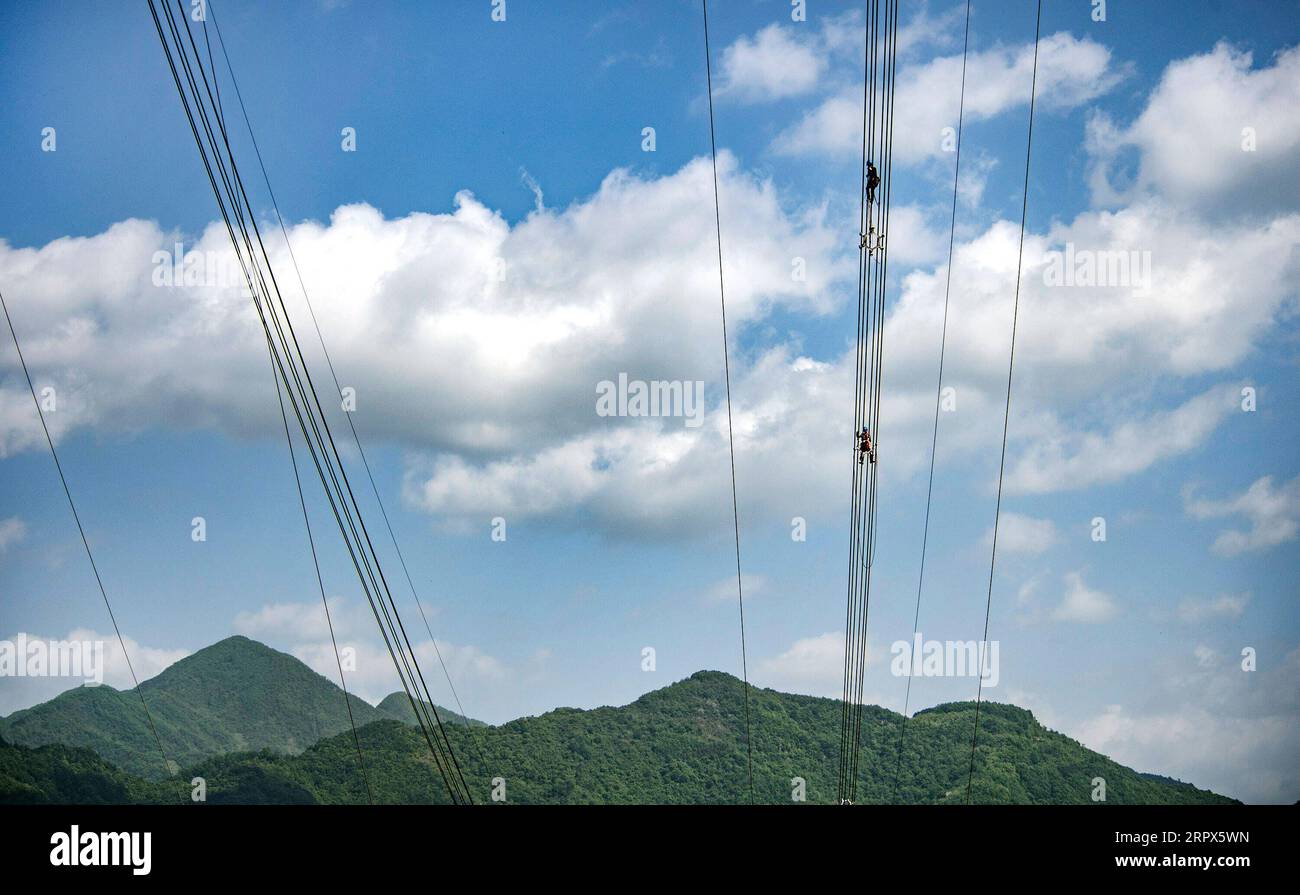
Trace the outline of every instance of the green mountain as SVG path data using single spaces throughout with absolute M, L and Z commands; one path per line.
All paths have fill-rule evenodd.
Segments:
M 118 804 L 142 801 L 156 801 L 158 784 L 143 781 L 124 772 L 104 760 L 90 750 L 60 745 L 47 745 L 35 749 L 9 744 L 0 738 L 0 804 Z
M 590 710 L 562 709 L 495 727 L 446 725 L 457 759 L 477 801 L 489 802 L 493 778 L 504 778 L 509 803 L 708 803 L 749 801 L 743 683 L 721 672 L 701 672 L 624 706 Z M 1037 723 L 1029 712 L 1012 706 L 986 703 L 982 708 L 973 800 L 977 802 L 1091 804 L 1094 777 L 1105 778 L 1108 804 L 1228 803 L 1233 800 L 1186 785 L 1134 772 Z M 974 705 L 958 702 L 919 713 L 909 721 L 901 757 L 898 750 L 899 715 L 877 707 L 865 708 L 858 802 L 955 803 L 964 802 Z M 751 690 L 755 801 L 790 804 L 795 777 L 804 779 L 808 803 L 834 802 L 842 712 L 839 702 L 755 688 Z M 299 754 L 265 751 L 212 757 L 185 771 L 182 781 L 201 775 L 208 783 L 208 802 L 363 803 L 367 798 L 351 732 L 324 739 Z M 445 789 L 419 730 L 393 720 L 382 720 L 358 731 L 367 775 L 377 803 L 445 803 Z M 58 774 L 102 773 L 90 781 L 92 797 L 120 784 L 132 801 L 173 801 L 176 785 L 123 780 L 82 752 L 11 753 L 16 748 L 0 743 L 0 802 L 67 799 L 72 785 L 58 785 Z
M 351 729 L 342 690 L 297 659 L 245 637 L 235 635 L 179 661 L 140 686 L 173 770 L 222 754 L 262 749 L 298 753 L 321 739 Z M 38 746 L 55 743 L 88 748 L 130 773 L 157 780 L 163 776 L 162 760 L 137 693 L 104 686 L 72 689 L 47 702 L 0 719 L 0 735 L 14 745 Z M 389 716 L 355 696 L 349 700 L 358 726 Z
M 411 704 L 410 698 L 403 692 L 395 692 L 385 697 L 377 706 L 378 710 L 387 717 L 412 725 L 417 725 L 416 713 Z M 436 711 L 438 719 L 445 725 L 453 725 L 477 727 L 487 726 L 484 722 L 466 717 L 441 706 L 431 705 Z M 432 704 L 421 702 L 427 707 Z

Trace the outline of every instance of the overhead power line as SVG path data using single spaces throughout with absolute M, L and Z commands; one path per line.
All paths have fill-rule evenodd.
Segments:
M 955 222 L 957 205 L 964 116 L 964 102 L 970 27 L 971 1 L 967 0 L 966 4 L 958 114 L 950 223 L 950 237 L 945 284 L 944 302 L 930 458 L 917 593 L 912 630 L 914 636 L 919 630 L 919 619 L 927 551 L 937 450 L 937 440 L 943 384 L 955 239 Z M 891 801 L 896 801 L 913 679 L 912 668 L 909 667 L 904 706 L 900 721 Z
M 3 311 L 42 429 L 93 573 L 129 671 L 135 690 L 145 714 L 146 720 L 163 762 L 164 774 L 170 778 L 172 770 L 155 723 L 142 690 L 126 645 L 83 526 L 65 474 L 47 424 L 14 326 L 4 296 L 0 292 L 0 307 Z
M 277 397 L 292 465 L 296 487 L 312 558 L 313 564 L 333 649 L 358 762 L 358 767 L 363 779 L 368 802 L 374 804 L 374 797 L 366 768 L 341 658 L 326 594 L 298 467 L 279 378 L 275 376 L 275 362 L 272 345 L 268 341 L 268 349 Z
M 727 330 L 719 192 L 718 187 L 716 139 L 715 132 L 708 23 L 708 0 L 702 0 L 710 133 L 720 298 L 728 431 L 728 438 L 733 515 L 741 646 L 748 781 L 750 802 L 755 802 L 753 767 L 753 750 L 750 711 L 750 687 L 748 682 L 739 519 L 735 464 L 734 435 L 732 416 L 728 337 Z
M 971 800 L 987 648 L 994 576 L 995 571 L 1009 420 L 1011 402 L 1024 240 L 1026 226 L 1029 179 L 1036 92 L 1036 83 L 1041 25 L 1042 0 L 1038 0 L 1037 7 L 1029 116 L 1026 146 L 1020 230 L 1007 379 L 997 493 L 983 634 L 979 654 L 979 680 L 972 733 L 966 800 L 969 804 Z
M 251 121 L 215 10 L 209 0 L 208 8 L 242 116 L 293 268 L 336 391 L 343 397 L 343 389 L 325 340 L 272 185 Z M 473 744 L 486 771 L 487 761 L 457 691 L 437 640 L 433 632 L 379 490 L 353 418 L 350 412 L 346 418 L 378 507 L 418 611 L 467 733 L 467 737 Z
M 889 214 L 892 191 L 892 147 L 899 11 L 897 0 L 871 0 L 864 25 L 863 122 L 861 177 L 859 184 L 859 258 L 855 380 L 853 416 L 849 564 L 845 622 L 844 676 L 837 800 L 843 805 L 856 802 L 865 709 L 864 692 L 872 572 L 876 547 L 876 517 L 886 294 L 888 278 Z
M 373 805 L 374 799 L 361 747 L 350 695 L 330 611 L 309 516 L 284 402 L 283 394 L 276 370 L 274 344 L 268 340 L 267 345 L 275 389 L 292 466 L 295 484 L 310 550 L 312 561 L 337 667 L 342 694 L 357 757 L 359 773 L 361 774 L 368 802 Z M 221 99 L 219 79 L 205 18 L 203 22 L 203 33 L 216 101 L 216 116 L 219 127 L 223 135 L 227 133 L 224 109 Z
M 437 712 L 358 505 L 268 255 L 227 134 L 220 124 L 220 110 L 180 0 L 173 12 L 164 0 L 147 2 L 192 135 L 244 277 L 279 376 L 352 563 L 439 774 L 453 803 L 473 802 L 472 795 Z M 218 115 L 219 134 L 213 130 L 211 114 Z

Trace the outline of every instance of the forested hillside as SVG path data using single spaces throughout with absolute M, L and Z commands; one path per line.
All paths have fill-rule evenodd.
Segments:
M 742 682 L 722 672 L 701 672 L 623 706 L 590 710 L 562 709 L 498 726 L 446 724 L 459 765 L 478 801 L 489 802 L 493 778 L 503 778 L 508 803 L 731 803 L 748 801 Z M 1228 803 L 1232 800 L 1183 784 L 1132 771 L 1037 723 L 1031 713 L 1010 705 L 983 705 L 973 798 L 974 802 L 1090 804 L 1094 777 L 1105 778 L 1108 804 Z M 911 721 L 899 756 L 899 715 L 877 707 L 865 709 L 858 802 L 959 803 L 965 800 L 973 703 L 954 703 L 918 713 Z M 368 797 L 351 731 L 327 737 L 299 754 L 268 750 L 219 755 L 186 767 L 180 781 L 202 776 L 208 783 L 208 802 L 365 803 Z M 790 804 L 795 777 L 805 780 L 807 802 L 828 803 L 835 799 L 841 713 L 838 701 L 752 689 L 753 760 L 756 801 Z M 56 747 L 31 751 L 0 744 L 0 800 L 13 802 L 133 800 L 176 801 L 178 784 L 138 781 L 86 752 Z M 388 718 L 367 724 L 359 731 L 366 775 L 376 803 L 438 803 L 447 801 L 440 774 L 418 729 Z

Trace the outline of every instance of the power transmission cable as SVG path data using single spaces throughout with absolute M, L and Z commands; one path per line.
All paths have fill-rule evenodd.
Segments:
M 269 340 L 267 345 L 276 393 L 293 471 L 295 484 L 311 554 L 312 560 L 337 666 L 345 707 L 368 802 L 373 805 L 374 799 L 365 765 L 350 694 L 347 685 L 324 584 L 300 476 L 280 383 L 276 370 L 274 346 Z M 208 31 L 206 17 L 203 21 L 204 42 L 208 55 L 208 64 L 213 76 L 212 83 L 215 95 L 217 121 L 222 132 L 226 133 L 226 125 L 217 70 Z
M 859 261 L 853 456 L 850 510 L 850 563 L 846 609 L 845 653 L 838 802 L 851 804 L 856 800 L 865 709 L 864 696 L 868 622 L 873 565 L 876 546 L 876 517 L 886 289 L 888 280 L 887 236 L 892 184 L 893 101 L 896 81 L 898 3 L 894 0 L 872 0 L 865 19 L 862 178 L 859 184 Z M 869 451 L 866 438 L 858 439 L 863 432 L 874 434 Z
M 276 372 L 272 345 L 268 342 L 268 349 L 276 392 L 293 470 L 300 505 L 331 641 L 335 657 L 360 771 L 365 786 L 368 802 L 373 805 L 374 798 L 366 768 L 342 663 L 320 567 L 291 436 L 280 382 Z
M 34 384 L 3 294 L 0 292 L 0 307 L 3 311 L 42 429 L 93 573 L 128 668 L 135 690 L 145 714 L 148 725 L 162 758 L 165 776 L 171 777 L 173 773 L 155 723 L 142 690 L 117 620 L 83 526 L 65 474 L 34 388 Z
M 280 229 L 308 311 L 336 390 L 343 396 L 342 386 L 326 344 L 283 218 L 251 122 L 214 8 L 210 2 L 208 9 L 235 93 L 263 178 Z M 487 761 L 477 737 L 473 733 L 470 723 L 429 622 L 375 480 L 351 413 L 346 418 L 384 522 L 416 605 L 467 732 L 467 737 L 473 743 L 486 772 Z
M 860 180 L 859 185 L 859 235 L 858 308 L 855 341 L 855 379 L 853 403 L 854 411 L 850 519 L 850 539 L 843 674 L 844 682 L 841 723 L 841 741 L 837 799 L 841 802 L 847 801 L 847 785 L 849 738 L 853 718 L 851 682 L 855 667 L 853 663 L 856 647 L 856 600 L 859 569 L 859 541 L 861 503 L 860 480 L 864 470 L 858 461 L 859 449 L 858 434 L 862 427 L 862 398 L 868 318 L 866 298 L 869 258 L 862 240 L 869 231 L 866 182 L 871 149 L 869 133 L 874 133 L 875 54 L 876 48 L 875 30 L 878 19 L 879 4 L 878 0 L 868 7 L 864 25 L 863 115 Z
M 254 264 L 258 281 L 263 291 L 267 289 L 261 268 L 261 262 L 254 253 L 243 218 L 243 208 L 247 207 L 250 218 L 252 214 L 251 206 L 243 192 L 242 182 L 239 186 L 240 194 L 243 198 L 243 206 L 241 206 L 233 191 L 229 179 L 226 174 L 216 142 L 207 119 L 207 114 L 200 95 L 190 67 L 188 57 L 183 54 L 183 46 L 180 42 L 179 33 L 175 23 L 169 16 L 169 27 L 177 44 L 181 57 L 182 64 L 186 71 L 187 79 L 195 96 L 196 103 L 204 124 L 204 129 L 213 146 L 214 157 L 222 174 L 222 179 L 227 188 L 232 206 L 236 212 L 245 246 L 251 260 Z M 321 421 L 325 428 L 325 434 L 330 437 L 330 451 L 334 452 L 332 459 L 326 454 L 328 472 L 335 489 L 339 489 L 338 475 L 342 475 L 344 484 L 347 484 L 346 472 L 342 469 L 341 460 L 337 455 L 328 427 L 328 423 L 324 421 L 323 410 L 320 406 L 318 397 L 315 393 L 314 386 L 312 386 L 312 397 L 315 401 L 317 411 L 321 413 Z M 365 584 L 365 577 L 368 576 L 371 584 L 377 589 L 381 586 L 374 576 L 377 568 L 382 581 L 382 570 L 378 568 L 378 557 L 373 555 L 373 548 L 370 544 L 367 536 L 366 542 L 363 546 L 359 541 L 357 546 L 361 551 L 361 558 L 365 568 L 364 576 L 359 567 L 358 574 L 362 576 L 363 588 Z M 403 684 L 406 689 L 405 681 L 408 676 L 411 681 L 415 682 L 415 675 L 419 672 L 418 663 L 415 663 L 415 672 L 410 671 L 414 656 L 408 656 L 410 645 L 403 628 L 400 638 L 406 642 L 406 649 L 401 649 L 399 644 L 398 654 L 394 657 L 395 663 L 401 662 L 398 666 L 399 676 L 403 678 Z M 347 498 L 353 503 L 343 502 L 343 508 L 344 514 L 347 518 L 347 524 L 354 538 L 359 537 L 356 530 L 356 522 L 360 521 L 364 533 L 364 520 L 353 520 L 353 511 L 359 512 L 349 486 Z M 385 623 L 392 629 L 393 618 L 388 611 L 388 606 L 383 603 L 382 597 L 386 595 L 390 604 L 392 603 L 391 593 L 380 592 L 381 596 L 379 607 L 383 613 L 383 620 L 381 624 L 381 633 Z M 428 708 L 424 708 L 425 718 L 420 720 L 421 706 L 417 706 L 408 689 L 408 698 L 412 699 L 413 710 L 416 714 L 422 729 L 425 733 L 426 739 L 429 739 L 429 730 L 426 724 Z M 281 323 L 275 313 L 276 309 L 272 303 L 266 306 L 271 312 L 277 331 L 284 345 L 286 351 L 290 350 L 287 343 Z M 297 352 L 298 360 L 302 367 L 302 374 L 306 376 L 308 386 L 312 385 L 309 371 L 307 370 L 295 337 L 293 350 Z M 240 181 L 237 168 L 226 136 L 223 132 L 223 137 L 236 183 Z M 309 416 L 313 429 L 322 450 L 324 450 L 324 443 L 320 441 L 320 432 L 315 418 L 310 412 L 310 406 L 308 406 Z M 260 294 L 250 280 L 250 290 L 255 296 L 255 303 L 260 315 L 262 308 Z M 291 364 L 290 368 L 293 372 L 295 381 L 301 390 L 302 386 L 297 365 Z M 266 256 L 264 248 L 262 248 L 262 257 L 268 265 L 267 271 L 274 285 L 274 273 L 269 268 L 269 260 Z M 199 56 L 198 51 L 194 44 L 192 34 L 189 34 L 187 25 L 187 33 L 197 63 Z M 254 235 L 257 235 L 259 248 L 261 248 L 261 238 L 257 231 L 255 218 L 252 222 Z M 299 415 L 299 411 L 293 391 L 289 392 L 290 399 L 294 402 L 295 414 Z M 283 299 L 279 295 L 277 286 L 277 296 L 280 300 L 281 309 L 287 316 L 287 310 L 284 306 Z M 446 766 L 445 761 L 439 761 L 440 770 L 446 775 Z M 289 334 L 293 334 L 292 325 L 285 316 Z M 351 544 L 349 542 L 349 549 L 356 566 L 356 554 L 352 552 Z M 385 633 L 385 638 L 392 655 L 392 644 Z M 320 473 L 319 462 L 313 452 L 313 460 L 317 462 L 318 475 Z M 393 628 L 392 633 L 394 638 L 398 637 L 397 630 Z M 332 507 L 336 512 L 336 521 L 338 521 L 337 508 L 332 502 Z M 340 466 L 336 475 L 334 467 L 335 462 Z M 225 207 L 217 193 L 219 206 Z M 209 100 L 213 100 L 210 88 L 208 92 Z M 440 758 L 439 753 L 435 750 L 435 758 Z M 371 602 L 372 610 L 376 609 L 375 603 Z M 419 683 L 423 686 L 423 679 L 421 674 Z M 181 11 L 181 20 L 184 21 L 183 9 Z M 344 498 L 340 489 L 339 494 L 341 500 Z M 397 622 L 400 627 L 400 616 L 397 616 Z M 235 241 L 236 249 L 239 249 L 238 241 Z M 203 75 L 205 84 L 207 86 L 206 75 Z M 302 421 L 300 414 L 298 418 L 302 427 Z M 431 749 L 435 748 L 430 738 Z M 312 447 L 310 439 L 308 439 L 308 446 Z M 371 564 L 372 555 L 374 563 L 373 569 Z M 376 612 L 377 622 L 380 614 Z M 447 747 L 450 753 L 450 746 L 448 742 Z M 369 588 L 367 588 L 367 594 L 369 599 Z M 456 800 L 454 792 L 452 800 Z M 191 122 L 192 131 L 194 129 L 192 121 Z M 386 592 L 386 582 L 383 586 Z M 393 609 L 395 614 L 396 609 L 394 604 Z M 438 733 L 443 733 L 440 727 Z M 263 321 L 264 329 L 267 324 Z M 305 400 L 306 393 L 302 392 Z M 202 146 L 200 142 L 200 149 L 202 153 Z M 281 371 L 283 379 L 283 365 Z M 242 265 L 242 252 L 240 256 Z M 370 552 L 365 552 L 368 547 Z M 347 535 L 345 530 L 345 541 Z M 304 436 L 306 437 L 305 427 Z
M 949 304 L 955 241 L 955 222 L 958 199 L 958 191 L 964 115 L 964 104 L 970 24 L 971 2 L 967 0 L 966 4 L 958 119 L 956 133 L 955 159 L 950 224 L 950 238 L 945 285 L 945 293 L 930 458 L 916 603 L 912 630 L 914 636 L 919 630 L 919 617 L 927 551 L 937 447 L 937 438 L 940 414 L 949 312 Z M 904 707 L 900 720 L 892 800 L 896 802 L 913 678 L 912 671 L 909 667 Z
M 882 92 L 879 155 L 882 161 L 880 188 L 883 194 L 877 216 L 878 233 L 875 256 L 873 361 L 870 388 L 868 394 L 870 427 L 879 437 L 881 397 L 883 392 L 883 364 L 885 309 L 885 296 L 888 276 L 887 233 L 892 191 L 892 149 L 894 89 L 896 81 L 897 37 L 899 10 L 897 0 L 885 4 L 884 60 L 881 65 Z M 866 537 L 864 543 L 866 569 L 861 609 L 860 638 L 857 660 L 855 708 L 857 713 L 857 724 L 853 735 L 852 764 L 850 772 L 850 801 L 856 801 L 859 762 L 861 753 L 861 729 L 865 711 L 865 671 L 868 646 L 867 628 L 876 540 L 876 513 L 878 490 L 878 463 L 873 462 L 868 473 L 869 485 Z
M 425 686 L 418 664 L 414 657 L 410 643 L 406 636 L 405 628 L 401 629 L 401 640 L 405 642 L 405 650 L 399 650 L 399 657 L 406 671 L 408 677 L 414 682 L 416 674 L 419 678 L 419 686 Z M 381 582 L 383 578 L 382 570 L 378 564 L 378 558 L 373 551 L 373 547 L 369 542 L 369 537 L 366 533 L 366 546 L 371 551 L 368 555 L 363 549 L 362 556 L 366 566 L 366 571 L 370 575 L 372 584 L 378 589 L 381 585 L 374 580 L 374 572 L 378 571 Z M 393 602 L 391 593 L 387 589 L 387 582 L 383 581 L 381 596 L 387 596 L 388 604 L 392 606 L 393 615 L 389 616 L 388 607 L 380 600 L 380 606 L 383 610 L 385 622 L 392 628 L 393 619 L 396 618 L 397 624 L 401 628 L 400 615 L 396 615 L 396 607 Z M 243 187 L 239 177 L 237 165 L 234 160 L 233 153 L 230 149 L 228 136 L 222 128 L 222 135 L 235 177 L 236 182 L 240 183 L 240 193 L 244 200 L 244 204 L 248 207 L 250 218 L 252 214 L 251 206 L 248 205 L 247 198 L 243 193 Z M 361 532 L 365 534 L 364 520 L 359 516 L 359 508 L 355 504 L 355 500 L 351 494 L 350 484 L 348 490 L 348 497 L 353 507 L 349 510 L 347 502 L 343 505 L 347 512 L 349 525 L 355 538 L 356 534 L 355 525 L 352 520 L 352 511 L 357 512 L 357 520 L 361 525 Z M 293 334 L 292 324 L 288 322 L 287 313 L 282 296 L 279 295 L 278 286 L 276 286 L 276 294 L 289 327 L 289 334 Z M 295 349 L 298 353 L 300 361 L 303 367 L 303 372 L 307 377 L 308 386 L 311 386 L 310 374 L 305 365 L 305 361 L 301 359 L 301 352 L 294 337 Z M 348 485 L 346 473 L 342 466 L 341 459 L 335 455 L 335 460 L 338 464 L 338 472 L 343 478 L 344 485 Z M 429 712 L 431 707 L 423 705 L 414 709 L 418 717 L 421 707 L 424 712 L 424 721 L 430 721 Z M 316 401 L 317 408 L 323 416 L 323 410 L 319 404 L 319 399 L 315 393 L 314 386 L 312 386 L 312 396 Z M 261 238 L 257 231 L 256 223 L 254 219 L 253 224 L 253 233 L 257 235 L 259 247 L 261 247 Z M 448 742 L 445 747 L 454 765 L 454 757 L 451 753 L 450 743 Z M 426 687 L 424 696 L 420 698 L 422 703 L 429 701 L 428 692 Z M 268 271 L 274 284 L 274 275 L 269 266 L 269 258 L 266 258 Z M 198 55 L 197 48 L 193 47 L 192 35 L 190 41 L 197 61 Z M 240 207 L 236 199 L 232 195 L 231 200 L 237 209 Z M 330 446 L 331 451 L 335 450 L 333 443 L 332 436 L 330 436 Z M 374 558 L 374 570 L 371 569 L 370 556 Z M 330 435 L 327 422 L 325 425 L 326 436 Z M 393 629 L 393 636 L 398 637 L 397 630 Z M 330 474 L 333 479 L 334 473 L 331 465 Z M 250 255 L 252 251 L 251 243 L 248 247 Z M 263 257 L 265 258 L 265 249 L 262 248 Z M 422 721 L 420 726 L 424 727 L 426 723 Z M 206 87 L 207 80 L 205 75 L 204 79 Z M 245 238 L 247 241 L 247 234 L 244 230 Z M 295 379 L 297 376 L 297 372 L 295 367 Z M 440 726 L 438 732 L 443 733 Z M 436 709 L 433 710 L 436 718 Z M 414 666 L 414 672 L 410 671 Z M 211 91 L 208 96 L 211 98 Z M 277 327 L 280 325 L 277 320 Z M 242 218 L 242 210 L 240 213 Z
M 235 163 L 233 152 L 230 147 L 228 135 L 225 131 L 223 117 L 220 112 L 220 100 L 219 89 L 218 89 L 214 100 L 211 87 L 209 87 L 206 75 L 202 70 L 201 63 L 197 49 L 194 45 L 193 38 L 189 33 L 187 25 L 187 34 L 190 38 L 190 43 L 193 50 L 196 62 L 203 77 L 205 88 L 208 88 L 208 94 L 214 108 L 217 112 L 218 120 L 221 126 L 221 130 L 222 136 L 235 178 L 239 185 L 240 193 L 243 198 L 244 205 L 248 207 L 249 216 L 252 217 L 252 213 L 251 204 L 248 203 L 247 197 L 243 192 L 243 186 L 238 174 L 237 164 Z M 298 353 L 303 369 L 303 373 L 307 376 L 307 380 L 312 389 L 312 396 L 316 401 L 317 407 L 321 414 L 322 420 L 324 420 L 323 410 L 319 404 L 319 400 L 315 392 L 314 386 L 311 382 L 309 373 L 306 367 L 305 360 L 301 360 L 301 351 L 297 345 L 296 334 L 294 337 L 295 349 Z M 243 212 L 239 202 L 232 193 L 231 197 L 231 203 L 239 212 L 241 223 L 241 231 L 244 236 L 250 256 L 254 257 L 251 243 L 247 243 L 247 231 L 243 224 L 242 220 Z M 419 673 L 418 662 L 414 661 L 413 650 L 409 661 L 406 652 L 399 652 L 400 658 L 409 676 L 411 673 L 411 667 L 413 663 L 415 668 L 415 673 Z M 252 222 L 253 229 L 267 264 L 267 271 L 270 275 L 274 285 L 274 272 L 270 270 L 269 259 L 262 244 L 260 235 L 254 218 Z M 372 584 L 378 589 L 380 584 L 374 580 L 374 570 L 371 569 L 369 555 L 363 551 L 362 556 L 366 566 L 367 572 L 370 576 Z M 389 614 L 388 609 L 381 600 L 380 605 L 383 610 L 385 621 L 391 629 L 393 616 Z M 275 284 L 276 295 L 280 302 L 281 308 L 283 310 L 286 323 L 288 323 L 287 309 L 284 304 L 282 296 L 279 293 L 278 284 Z M 392 606 L 393 613 L 396 614 L 396 607 L 392 599 L 391 593 L 387 593 L 387 584 L 385 580 L 383 583 L 383 590 Z M 354 536 L 356 535 L 355 525 L 352 521 L 351 511 L 348 509 L 347 504 L 343 504 L 347 511 L 348 520 Z M 343 480 L 344 484 L 348 484 L 345 472 L 342 467 L 341 458 L 335 457 L 338 463 L 339 471 L 343 476 Z M 422 706 L 425 720 L 429 720 L 429 706 Z M 374 559 L 375 569 L 379 570 L 380 578 L 383 579 L 382 570 L 378 568 L 378 558 L 375 554 Z M 426 688 L 425 696 L 421 697 L 420 702 L 429 701 L 431 705 Z M 420 708 L 413 705 L 413 709 L 419 717 L 421 712 Z M 216 78 L 215 65 L 213 65 L 213 73 L 214 81 L 212 87 L 216 86 L 215 80 Z M 355 503 L 354 498 L 352 498 L 350 485 L 348 485 L 349 498 Z M 258 266 L 258 274 L 259 280 L 262 280 L 260 264 Z M 191 73 L 190 81 L 197 92 L 197 85 L 195 85 Z M 330 437 L 330 448 L 334 449 L 332 434 Z M 331 464 L 330 471 L 331 478 L 334 478 L 333 466 Z M 289 333 L 293 335 L 292 323 L 289 323 Z M 329 435 L 328 423 L 325 423 L 325 430 L 327 435 Z M 360 521 L 359 507 L 355 507 L 358 519 Z M 403 627 L 402 632 L 402 640 L 406 639 L 405 631 Z M 364 521 L 361 521 L 362 528 L 362 532 L 365 533 Z M 422 674 L 420 674 L 420 685 L 424 684 Z M 295 378 L 297 379 L 297 369 L 295 366 L 294 371 Z M 367 532 L 366 537 L 368 547 L 369 545 L 369 537 Z M 406 643 L 407 648 L 410 649 L 410 644 L 408 639 Z M 397 616 L 398 625 L 400 625 L 400 616 Z M 395 638 L 398 634 L 394 629 L 393 633 Z M 313 428 L 315 428 L 315 423 L 313 418 Z M 450 750 L 449 742 L 446 747 Z M 188 74 L 188 61 L 186 64 Z M 263 281 L 263 289 L 266 285 Z M 277 320 L 277 328 L 280 326 Z M 371 552 L 373 555 L 373 549 L 371 546 Z M 436 708 L 433 709 L 436 716 Z M 288 347 L 286 342 L 286 352 Z M 214 145 L 214 153 L 216 149 Z M 211 56 L 210 48 L 209 55 Z M 272 309 L 274 312 L 274 305 Z M 206 113 L 204 115 L 206 119 Z
M 473 801 L 433 705 L 407 634 L 388 587 L 344 469 L 272 269 L 226 134 L 216 138 L 179 30 L 184 28 L 196 61 L 201 58 L 178 1 L 180 24 L 164 2 L 159 2 L 177 52 L 174 57 L 156 8 L 148 3 L 192 133 L 267 338 L 272 344 L 277 368 L 342 536 L 401 682 L 453 802 Z M 210 103 L 217 107 L 201 65 L 200 71 Z M 228 172 L 220 148 L 223 143 L 231 166 Z M 229 210 L 217 180 L 217 173 L 229 199 Z M 417 701 L 411 688 L 423 688 L 423 697 Z M 211 160 L 198 123 L 212 148 Z M 184 70 L 190 94 L 182 83 L 180 69 Z M 279 307 L 271 301 L 272 288 Z
M 966 801 L 971 801 L 980 711 L 986 659 L 1001 506 L 1014 366 L 1015 349 L 1022 267 L 1024 238 L 1026 226 L 1029 179 L 1036 92 L 1036 82 L 1041 25 L 1042 0 L 1038 0 L 1037 7 L 1028 130 L 1027 134 L 1020 231 L 1007 380 L 997 494 L 983 635 L 980 645 L 979 681 L 972 734 Z
M 731 483 L 742 657 L 748 782 L 751 805 L 755 800 L 750 704 L 750 689 L 747 672 L 747 661 L 741 564 L 741 552 L 732 414 L 728 340 L 726 318 L 725 292 L 717 167 L 717 155 L 711 74 L 711 54 L 709 40 L 707 0 L 702 0 L 712 167 L 722 328 Z

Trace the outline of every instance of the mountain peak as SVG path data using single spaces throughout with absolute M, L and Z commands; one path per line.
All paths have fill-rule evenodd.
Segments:
M 294 754 L 350 727 L 349 707 L 339 686 L 291 655 L 244 636 L 236 634 L 186 656 L 140 686 L 169 759 L 184 767 L 223 753 L 263 748 Z M 161 761 L 145 711 L 133 693 L 102 687 L 73 690 L 43 704 L 13 714 L 0 721 L 0 730 L 12 744 L 35 746 L 56 743 L 86 747 L 133 773 L 155 778 L 162 773 Z M 359 726 L 387 716 L 355 696 L 350 696 L 351 713 Z
M 236 658 L 252 656 L 259 656 L 267 658 L 280 657 L 294 661 L 299 661 L 290 655 L 243 635 L 235 634 L 201 648 L 179 660 L 170 667 L 183 663 L 218 660 L 226 661 Z
M 410 725 L 417 725 L 415 712 L 411 705 L 410 697 L 402 690 L 390 694 L 380 701 L 377 707 L 380 712 L 391 718 Z M 474 726 L 488 726 L 483 722 L 469 718 L 442 706 L 433 704 L 439 720 L 444 724 L 450 724 Z
M 709 683 L 744 683 L 741 679 L 729 673 L 717 670 L 703 669 L 692 674 L 684 681 L 695 681 Z
M 439 716 L 466 774 L 484 785 L 496 774 L 510 774 L 513 802 L 728 802 L 744 797 L 751 750 L 760 801 L 788 801 L 787 781 L 796 775 L 807 779 L 809 801 L 831 801 L 836 789 L 835 761 L 843 724 L 839 700 L 750 688 L 756 720 L 748 730 L 743 682 L 725 671 L 701 670 L 619 707 L 559 710 L 483 728 L 439 707 Z M 341 689 L 296 658 L 238 634 L 198 651 L 141 685 L 169 758 L 186 768 L 194 768 L 229 799 L 354 801 L 365 798 L 355 771 L 355 746 Z M 1088 802 L 1092 777 L 1104 775 L 1115 803 L 1227 801 L 1189 786 L 1139 774 L 1039 725 L 1025 709 L 997 703 L 982 704 L 981 755 L 996 756 L 979 775 L 975 800 L 1032 803 Z M 867 802 L 895 798 L 886 781 L 901 768 L 897 797 L 907 802 L 946 802 L 963 792 L 973 702 L 956 702 L 917 712 L 900 766 L 893 733 L 901 716 L 872 705 L 864 715 L 863 783 Z M 157 748 L 136 694 L 101 687 L 63 696 L 0 720 L 0 737 L 17 748 L 58 744 L 85 747 L 132 774 L 157 779 L 163 774 Z M 369 768 L 380 769 L 389 800 L 419 802 L 439 797 L 429 784 L 427 743 L 408 725 L 414 721 L 407 696 L 401 692 L 389 695 L 378 708 L 352 697 L 352 709 Z M 69 760 L 47 752 L 51 767 Z M 4 801 L 5 781 L 0 761 L 0 801 Z

